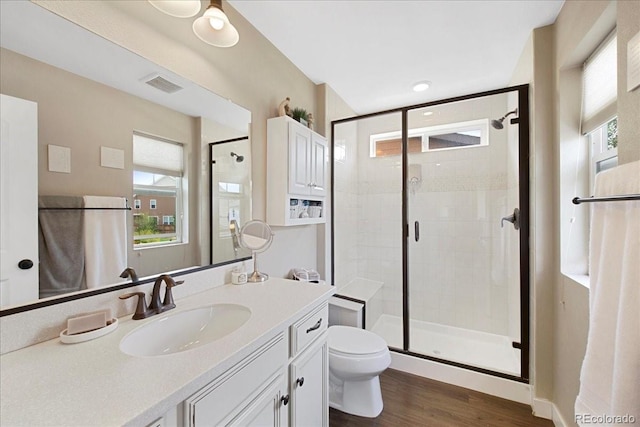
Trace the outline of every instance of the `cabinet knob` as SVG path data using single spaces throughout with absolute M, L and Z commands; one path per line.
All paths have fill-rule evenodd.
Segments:
M 296 383 L 298 387 L 302 387 L 304 383 L 304 377 L 303 377 L 296 379 Z
M 290 395 L 284 395 L 286 396 L 282 396 L 281 399 L 280 399 L 283 404 L 284 405 L 286 406 L 289 402 L 290 397 L 288 396 Z

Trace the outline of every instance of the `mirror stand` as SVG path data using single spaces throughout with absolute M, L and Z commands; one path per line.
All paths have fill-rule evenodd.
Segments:
M 247 281 L 253 283 L 260 282 L 264 282 L 266 281 L 270 278 L 267 274 L 259 272 L 257 268 L 257 252 L 254 251 L 252 254 L 253 254 L 254 266 L 254 270 L 252 274 L 247 278 Z

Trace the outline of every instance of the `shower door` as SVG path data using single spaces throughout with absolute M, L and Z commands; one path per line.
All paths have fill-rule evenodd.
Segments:
M 528 86 L 509 88 L 340 120 L 332 123 L 332 281 L 340 296 L 366 304 L 365 327 L 383 337 L 393 351 L 523 382 L 528 382 L 529 347 L 528 220 Z
M 333 282 L 340 296 L 365 303 L 364 327 L 381 335 L 391 348 L 403 349 L 403 250 L 404 238 L 402 222 L 402 167 L 401 163 L 402 143 L 401 133 L 402 115 L 399 111 L 388 114 L 380 114 L 335 124 L 332 133 L 333 147 L 332 190 Z
M 487 370 L 521 378 L 520 247 L 520 217 L 513 211 L 520 208 L 519 173 L 519 141 L 518 94 L 514 91 L 475 97 L 454 102 L 411 109 L 407 111 L 407 136 L 410 148 L 413 139 L 421 150 L 408 151 L 406 161 L 406 207 L 408 260 L 407 313 L 405 321 L 409 331 L 407 351 L 482 370 Z

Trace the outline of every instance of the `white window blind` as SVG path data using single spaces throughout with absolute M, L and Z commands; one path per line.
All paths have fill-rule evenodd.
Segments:
M 612 118 L 616 115 L 617 83 L 617 37 L 614 33 L 604 42 L 584 64 L 583 75 L 582 133 L 587 134 Z
M 148 172 L 159 173 L 166 175 L 177 176 L 182 176 L 183 172 L 183 146 L 177 143 L 173 143 L 136 134 L 133 134 L 133 162 L 137 169 L 144 170 Z

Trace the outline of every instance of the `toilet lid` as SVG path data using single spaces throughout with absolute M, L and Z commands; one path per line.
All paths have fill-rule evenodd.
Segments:
M 369 331 L 355 327 L 343 326 L 332 326 L 329 328 L 328 341 L 329 351 L 336 351 L 341 353 L 359 355 L 368 355 L 382 352 L 388 349 L 387 343 L 379 336 Z

